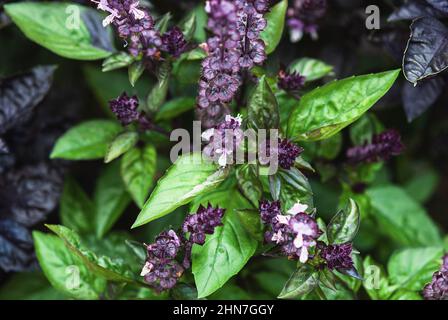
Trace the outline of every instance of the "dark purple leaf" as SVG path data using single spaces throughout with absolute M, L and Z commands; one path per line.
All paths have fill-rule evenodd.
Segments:
M 425 0 L 434 7 L 446 13 L 448 13 L 448 0 Z
M 15 159 L 13 155 L 11 154 L 9 149 L 5 142 L 1 137 L 0 140 L 0 174 L 1 174 L 8 169 L 14 165 Z
M 28 120 L 35 106 L 40 103 L 49 90 L 52 82 L 53 75 L 55 68 L 54 66 L 40 66 L 34 68 L 29 72 L 15 76 L 0 80 L 0 134 L 4 133 L 11 128 Z
M 446 16 L 446 14 L 435 8 L 425 3 L 420 0 L 411 0 L 398 8 L 389 16 L 388 21 L 391 22 L 403 20 L 413 20 L 417 18 L 424 17 L 433 17 L 438 18 Z
M 442 93 L 446 85 L 446 81 L 441 77 L 437 77 L 435 78 L 426 80 L 419 82 L 417 86 L 414 87 L 414 85 L 408 82 L 404 83 L 402 95 L 404 109 L 406 113 L 408 121 L 411 122 L 422 114 L 432 105 L 433 105 Z
M 31 235 L 28 229 L 19 223 L 10 219 L 0 219 L 0 268 L 7 272 L 28 270 L 34 266 L 35 260 L 33 249 L 33 243 Z
M 425 17 L 414 21 L 411 26 L 411 36 L 408 42 L 403 62 L 403 66 L 404 74 L 408 81 L 415 83 L 421 80 L 444 71 L 448 66 L 448 28 L 436 19 Z
M 28 166 L 10 171 L 0 178 L 0 216 L 11 218 L 26 226 L 31 226 L 44 220 L 48 214 L 56 207 L 62 188 L 62 182 L 63 178 L 61 172 L 46 164 L 42 163 L 34 166 Z

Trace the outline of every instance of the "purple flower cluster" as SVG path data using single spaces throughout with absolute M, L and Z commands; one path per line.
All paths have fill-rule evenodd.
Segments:
M 279 201 L 270 203 L 266 201 L 261 201 L 259 209 L 261 217 L 263 222 L 271 228 L 265 234 L 265 241 L 269 243 L 273 243 L 280 247 L 281 252 L 290 259 L 299 260 L 302 264 L 309 260 L 310 253 L 310 249 L 316 246 L 318 237 L 321 235 L 317 222 L 309 215 L 305 211 L 308 206 L 297 203 L 288 211 L 287 215 L 279 214 L 281 210 Z
M 200 206 L 196 213 L 188 216 L 185 220 L 182 226 L 182 231 L 189 234 L 188 240 L 179 237 L 175 231 L 171 230 L 163 232 L 155 238 L 155 242 L 147 246 L 147 258 L 142 270 L 141 275 L 147 283 L 159 292 L 170 289 L 174 287 L 186 268 L 190 268 L 191 252 L 193 244 L 204 245 L 206 234 L 213 234 L 216 227 L 222 225 L 222 219 L 226 210 L 218 207 L 214 208 L 210 204 L 206 207 Z M 184 258 L 182 265 L 177 262 L 176 258 L 183 250 Z
M 176 257 L 182 244 L 180 239 L 174 230 L 170 230 L 160 234 L 156 239 L 155 242 L 147 247 L 147 259 L 141 273 L 147 283 L 154 287 L 158 292 L 172 288 L 176 285 L 177 281 L 182 275 L 184 271 L 183 267 L 175 260 Z
M 424 287 L 423 291 L 423 295 L 426 300 L 448 300 L 448 254 L 443 257 L 443 263 L 441 269 L 433 274 L 432 281 Z
M 240 115 L 234 117 L 227 115 L 224 120 L 216 126 L 203 132 L 202 138 L 209 143 L 204 148 L 204 154 L 214 161 L 217 161 L 220 166 L 224 167 L 228 164 L 234 163 L 236 152 L 244 137 L 244 134 L 241 128 L 242 119 Z
M 187 51 L 188 45 L 183 33 L 177 26 L 172 28 L 161 37 L 162 41 L 161 50 L 166 52 L 170 55 L 176 58 L 180 56 L 183 53 Z
M 296 145 L 287 139 L 278 139 L 278 143 L 277 146 L 272 146 L 268 140 L 265 144 L 260 144 L 259 160 L 262 165 L 267 165 L 272 158 L 276 158 L 280 167 L 288 171 L 293 166 L 296 159 L 303 151 L 303 148 Z
M 152 128 L 152 124 L 150 120 L 146 117 L 144 113 L 138 111 L 139 101 L 136 96 L 129 97 L 125 92 L 115 99 L 109 101 L 109 103 L 111 110 L 116 116 L 123 126 L 127 126 L 133 122 L 137 121 L 139 125 L 142 130 L 148 130 Z
M 326 14 L 327 8 L 327 0 L 293 0 L 293 4 L 292 7 L 288 8 L 287 15 L 288 18 L 287 23 L 290 29 L 291 41 L 293 42 L 297 42 L 301 40 L 304 34 L 309 34 L 313 39 L 317 39 L 318 35 L 318 27 L 317 22 Z
M 371 143 L 351 148 L 347 152 L 347 156 L 349 163 L 356 164 L 365 162 L 370 163 L 390 159 L 391 156 L 397 156 L 403 151 L 404 147 L 401 141 L 400 134 L 395 130 L 391 129 L 374 136 Z
M 209 17 L 207 26 L 213 35 L 208 39 L 206 48 L 209 55 L 202 61 L 202 73 L 199 85 L 198 107 L 200 116 L 204 119 L 219 119 L 228 112 L 227 104 L 232 101 L 241 84 L 241 70 L 263 63 L 266 58 L 265 45 L 260 38 L 260 33 L 266 26 L 266 21 L 263 16 L 267 9 L 267 0 L 239 0 L 235 1 L 223 0 L 208 0 L 206 4 L 206 11 Z M 212 127 L 217 123 L 212 121 L 205 127 Z
M 278 84 L 279 88 L 293 94 L 298 98 L 299 98 L 298 91 L 302 89 L 305 83 L 306 78 L 298 73 L 295 72 L 291 73 L 283 69 L 281 69 L 278 74 Z
M 145 57 L 154 58 L 158 56 L 159 52 L 159 48 L 162 44 L 162 40 L 159 32 L 154 29 L 154 21 L 147 11 L 139 8 L 139 0 L 98 0 L 100 1 L 90 0 L 97 3 L 97 8 L 110 14 L 104 19 L 103 23 L 104 27 L 112 23 L 116 28 L 120 37 L 125 40 L 129 45 L 129 51 L 132 55 L 137 56 L 141 54 Z
M 327 245 L 329 246 L 322 245 L 320 252 L 320 256 L 325 262 L 327 267 L 331 270 L 337 269 L 338 270 L 348 270 L 353 268 L 352 252 L 353 248 L 351 243 L 346 243 L 338 245 Z

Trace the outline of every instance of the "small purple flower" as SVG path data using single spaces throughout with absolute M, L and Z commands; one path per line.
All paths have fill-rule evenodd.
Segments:
M 423 295 L 426 300 L 448 300 L 448 255 L 445 255 L 443 259 L 443 264 L 440 270 L 434 273 L 432 279 L 431 283 L 426 285 L 423 290 Z
M 179 237 L 177 235 L 173 230 L 169 230 L 161 233 L 156 239 L 155 242 L 147 247 L 148 256 L 153 256 L 162 259 L 174 259 L 176 256 L 181 246 L 181 242 Z
M 138 120 L 140 114 L 138 110 L 139 102 L 136 96 L 129 97 L 125 92 L 117 98 L 110 101 L 109 102 L 110 107 L 112 111 L 116 116 L 123 126 L 129 125 L 131 123 Z
M 391 129 L 374 136 L 371 143 L 367 145 L 367 143 L 362 146 L 358 146 L 351 148 L 347 151 L 347 156 L 349 163 L 356 164 L 365 162 L 369 163 L 376 162 L 383 160 L 388 160 L 392 156 L 397 156 L 403 151 L 404 147 L 401 141 L 400 134 L 395 130 Z
M 213 128 L 207 130 L 202 133 L 202 138 L 208 142 L 203 151 L 206 156 L 218 162 L 220 166 L 224 167 L 229 164 L 233 164 L 236 155 L 236 151 L 239 147 L 243 139 L 244 134 L 241 128 L 242 120 L 241 116 L 234 117 L 227 115 L 224 121 Z
M 270 202 L 265 200 L 261 200 L 259 206 L 259 210 L 263 223 L 268 224 L 272 224 L 274 218 L 281 214 L 281 206 L 280 201 L 276 201 Z
M 288 92 L 290 92 L 296 95 L 298 91 L 302 89 L 305 83 L 306 78 L 298 73 L 294 72 L 295 73 L 290 73 L 283 69 L 282 68 L 279 72 L 278 77 L 278 87 Z
M 279 140 L 278 153 L 278 158 L 280 167 L 284 169 L 289 169 L 293 166 L 294 162 L 299 155 L 303 152 L 302 148 L 294 144 L 288 140 L 286 139 L 282 139 L 284 140 Z
M 97 9 L 108 12 L 109 16 L 104 19 L 103 25 L 113 24 L 117 30 L 120 38 L 124 39 L 129 46 L 129 51 L 132 55 L 137 56 L 141 54 L 145 57 L 152 58 L 158 58 L 159 48 L 162 44 L 162 40 L 159 33 L 154 28 L 155 25 L 153 19 L 147 11 L 139 8 L 139 1 L 135 0 L 90 0 L 97 4 Z
M 326 264 L 329 269 L 334 270 L 334 269 L 341 270 L 347 270 L 353 268 L 352 251 L 352 243 L 343 243 L 345 244 L 323 246 L 320 252 L 320 256 L 324 259 Z
M 182 275 L 184 271 L 183 267 L 175 260 L 170 260 L 154 258 L 148 258 L 142 270 L 141 274 L 146 282 L 158 292 L 171 289 L 176 285 L 178 280 Z
M 297 202 L 288 212 L 286 216 L 280 213 L 280 204 L 277 202 L 270 203 L 263 200 L 260 204 L 260 212 L 262 221 L 271 228 L 265 234 L 265 241 L 269 243 L 273 243 L 280 247 L 281 252 L 289 258 L 305 263 L 308 259 L 310 254 L 310 249 L 317 244 L 316 240 L 322 234 L 314 218 L 304 212 L 309 206 Z
M 175 259 L 182 245 L 181 240 L 173 230 L 169 230 L 161 233 L 156 239 L 154 243 L 147 246 L 147 258 L 140 275 L 143 276 L 145 281 L 159 292 L 165 290 L 173 288 L 176 285 L 177 281 L 181 276 L 184 270 L 183 268 Z
M 222 224 L 222 219 L 226 210 L 218 207 L 214 208 L 210 203 L 207 207 L 200 206 L 198 210 L 195 214 L 189 215 L 185 220 L 182 227 L 183 232 L 190 233 L 189 240 L 190 242 L 202 245 L 205 243 L 206 234 L 213 234 L 216 227 L 221 226 Z
M 182 32 L 177 26 L 172 28 L 162 36 L 162 42 L 161 49 L 169 54 L 174 57 L 179 57 L 183 53 L 187 51 L 188 45 L 186 40 Z
M 288 9 L 287 14 L 288 19 L 287 24 L 290 29 L 291 41 L 296 42 L 300 41 L 305 33 L 309 34 L 313 39 L 317 39 L 318 35 L 318 27 L 317 22 L 326 14 L 327 8 L 327 0 L 293 0 L 293 5 Z

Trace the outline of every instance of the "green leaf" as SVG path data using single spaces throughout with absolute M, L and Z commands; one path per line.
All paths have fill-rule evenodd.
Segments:
M 197 21 L 196 20 L 196 11 L 195 13 L 194 11 L 190 13 L 184 22 L 182 26 L 182 31 L 184 35 L 185 40 L 189 41 L 193 38 L 194 34 L 195 34 Z
M 144 65 L 143 61 L 135 61 L 130 65 L 128 69 L 128 73 L 129 81 L 132 87 L 134 87 L 138 80 L 142 75 L 145 69 L 145 65 Z
M 433 245 L 440 245 L 442 241 L 437 227 L 427 214 L 424 209 L 401 188 L 391 185 L 386 185 L 368 189 L 366 194 L 370 197 L 371 205 L 375 218 L 383 232 L 398 243 L 404 245 L 410 246 Z
M 310 266 L 306 265 L 302 265 L 293 273 L 285 285 L 282 291 L 277 298 L 284 299 L 292 299 L 296 298 L 301 297 L 309 293 L 315 289 L 318 283 L 318 274 Z
M 66 247 L 73 255 L 77 257 L 81 264 L 88 268 L 91 275 L 97 277 L 116 282 L 120 282 L 131 283 L 137 285 L 143 285 L 140 281 L 140 277 L 135 272 L 133 264 L 135 262 L 128 259 L 122 254 L 116 258 L 98 254 L 92 250 L 86 247 L 84 242 L 77 233 L 63 226 L 57 225 L 45 225 L 64 241 Z M 124 239 L 122 244 L 125 246 Z M 106 239 L 99 241 L 106 241 Z
M 421 291 L 425 284 L 430 283 L 433 273 L 436 272 L 440 267 L 444 252 L 441 247 L 430 247 L 426 248 L 412 248 L 401 250 L 393 254 L 389 260 L 387 268 L 390 282 L 402 289 L 414 291 Z
M 249 124 L 252 128 L 257 129 L 273 129 L 278 128 L 280 119 L 278 105 L 277 101 L 269 85 L 266 80 L 265 76 L 262 76 L 259 80 L 259 82 L 249 100 L 248 107 L 248 114 Z
M 105 167 L 98 178 L 94 193 L 94 201 L 96 209 L 95 222 L 95 227 L 96 235 L 100 238 L 106 234 L 114 224 L 124 211 L 130 202 L 130 198 L 126 191 L 120 172 L 120 162 L 113 162 Z
M 60 201 L 60 215 L 62 223 L 66 226 L 81 233 L 87 233 L 93 230 L 92 218 L 94 218 L 95 208 L 93 203 L 85 193 L 83 189 L 79 185 L 73 178 L 70 177 L 65 179 L 63 192 Z
M 147 145 L 142 148 L 133 148 L 124 155 L 121 161 L 121 175 L 127 190 L 131 195 L 137 205 L 142 208 L 152 186 L 156 167 L 157 156 L 156 149 L 151 145 Z
M 246 198 L 251 201 L 254 206 L 258 208 L 258 206 L 263 194 L 263 188 L 261 183 L 258 177 L 257 168 L 255 165 L 245 164 L 246 165 L 239 166 L 236 170 L 236 177 L 240 188 Z
M 74 4 L 66 3 L 46 3 L 23 2 L 19 3 L 8 4 L 4 6 L 6 12 L 23 33 L 31 40 L 53 52 L 63 57 L 72 59 L 83 60 L 95 60 L 108 57 L 111 53 L 111 42 L 109 33 L 101 24 L 101 19 L 97 12 L 93 9 Z
M 172 119 L 187 111 L 194 109 L 196 103 L 196 99 L 192 97 L 180 97 L 171 100 L 162 105 L 162 106 L 156 115 L 155 119 L 156 121 Z
M 130 65 L 134 62 L 134 57 L 129 54 L 125 52 L 118 52 L 109 57 L 103 61 L 102 66 L 102 72 L 106 72 L 110 71 L 129 66 Z
M 110 144 L 106 153 L 104 161 L 106 163 L 108 163 L 125 153 L 129 150 L 137 143 L 139 136 L 137 132 L 125 132 L 118 135 Z
M 53 288 L 45 277 L 42 272 L 35 271 L 33 272 L 24 272 L 15 274 L 5 283 L 4 283 L 0 289 L 0 300 L 63 300 L 67 297 Z
M 322 61 L 315 59 L 305 57 L 297 60 L 291 63 L 289 67 L 289 72 L 296 72 L 301 75 L 306 77 L 305 81 L 308 82 L 318 80 L 329 74 L 333 72 L 333 66 L 329 65 Z
M 171 212 L 177 208 L 188 203 L 196 196 L 208 192 L 216 187 L 224 180 L 228 173 L 228 169 L 221 169 L 215 164 L 202 159 L 202 153 L 194 153 L 183 155 L 170 167 L 162 178 L 158 182 L 154 190 L 131 228 L 138 227 L 163 216 Z
M 373 113 L 367 113 L 350 126 L 350 139 L 354 145 L 363 145 L 366 143 L 371 143 L 373 135 L 381 133 L 385 129 Z
M 260 35 L 261 39 L 265 42 L 266 46 L 266 53 L 268 54 L 272 53 L 280 42 L 283 33 L 285 22 L 285 18 L 288 5 L 288 0 L 283 0 L 274 6 L 273 6 L 269 12 L 265 16 L 267 23 L 267 27 L 262 31 Z
M 171 71 L 171 65 L 169 61 L 162 63 L 158 70 L 157 76 L 158 82 L 152 89 L 150 93 L 147 98 L 147 105 L 148 111 L 153 112 L 157 112 L 164 102 L 165 102 L 169 87 L 169 83 Z
M 360 223 L 360 216 L 359 207 L 353 199 L 349 199 L 347 206 L 344 210 L 342 210 L 335 215 L 330 222 L 327 227 L 327 234 L 330 244 L 341 244 L 345 243 L 350 242 L 354 239 L 359 229 Z
M 364 259 L 363 266 L 364 271 L 363 278 L 365 279 L 363 282 L 363 286 L 369 296 L 373 300 L 387 300 L 391 295 L 395 289 L 389 282 L 386 274 L 382 267 L 373 261 L 373 260 L 369 255 Z
M 241 223 L 246 230 L 251 236 L 254 240 L 255 239 L 261 243 L 263 241 L 264 227 L 261 221 L 259 211 L 254 209 L 236 209 L 235 211 L 237 214 Z
M 67 248 L 62 240 L 55 236 L 46 234 L 34 230 L 33 235 L 37 259 L 45 275 L 53 287 L 71 297 L 78 299 L 99 299 L 106 286 L 106 282 L 104 278 L 92 274 L 83 263 L 82 259 L 73 253 Z
M 291 113 L 288 124 L 288 136 L 294 140 L 314 141 L 328 138 L 335 134 L 356 120 L 379 100 L 391 87 L 400 73 L 400 69 L 381 73 L 352 77 L 337 81 L 334 81 L 322 87 L 313 90 L 303 96 L 298 104 Z
M 109 144 L 122 129 L 120 125 L 117 122 L 109 120 L 92 120 L 81 123 L 70 129 L 61 137 L 57 141 L 50 156 L 52 159 L 57 158 L 71 160 L 82 160 L 99 159 L 105 156 Z
M 172 14 L 169 12 L 167 12 L 158 20 L 154 28 L 160 32 L 160 34 L 164 34 L 167 31 L 169 23 L 172 17 Z
M 414 199 L 419 202 L 423 204 L 428 201 L 437 189 L 440 179 L 437 171 L 432 168 L 424 167 L 422 168 L 420 167 L 414 176 L 405 183 L 404 187 L 407 193 Z M 422 186 L 426 186 L 423 189 Z
M 313 201 L 313 193 L 311 187 L 308 180 L 299 170 L 295 168 L 291 168 L 290 170 L 285 170 L 281 169 L 278 174 L 281 182 L 280 198 L 282 206 L 286 212 L 287 211 L 294 206 L 293 205 L 300 201 L 303 204 L 307 204 L 311 210 L 314 206 Z
M 198 293 L 198 298 L 202 298 L 211 294 L 224 285 L 229 279 L 240 271 L 254 253 L 257 247 L 257 241 L 246 231 L 234 209 L 244 209 L 251 206 L 249 202 L 242 196 L 235 187 L 226 187 L 207 194 L 195 200 L 192 205 L 191 212 L 195 212 L 200 204 L 205 205 L 210 203 L 214 206 L 218 206 L 226 209 L 222 227 L 217 227 L 212 235 L 207 236 L 205 244 L 201 246 L 194 244 L 192 251 L 192 268 Z

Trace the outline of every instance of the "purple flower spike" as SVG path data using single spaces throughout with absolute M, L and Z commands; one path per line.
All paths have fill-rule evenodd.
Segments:
M 346 243 L 339 245 L 332 245 L 324 246 L 321 250 L 320 255 L 325 261 L 328 268 L 332 270 L 336 269 L 339 270 L 347 270 L 353 268 L 353 261 L 351 256 L 352 252 L 352 243 Z
M 138 120 L 140 113 L 137 111 L 139 104 L 138 98 L 135 96 L 129 97 L 125 92 L 117 98 L 108 102 L 112 111 L 116 116 L 123 126 L 128 125 L 134 121 Z
M 266 224 L 270 224 L 272 223 L 274 218 L 281 214 L 281 206 L 280 201 L 277 201 L 271 202 L 263 200 L 264 201 L 260 201 L 259 209 L 262 221 Z
M 371 143 L 363 146 L 359 146 L 351 148 L 347 151 L 347 156 L 349 163 L 356 164 L 365 162 L 369 163 L 376 162 L 383 160 L 388 160 L 392 156 L 397 156 L 403 151 L 404 147 L 401 141 L 400 134 L 395 130 L 391 129 L 374 136 Z
M 187 43 L 181 30 L 177 27 L 173 27 L 167 32 L 162 36 L 162 44 L 161 49 L 174 57 L 179 57 L 183 53 L 187 51 Z
M 298 73 L 289 73 L 283 69 L 279 71 L 278 78 L 278 84 L 279 88 L 292 93 L 297 94 L 298 91 L 302 89 L 305 83 L 306 78 Z
M 288 9 L 287 14 L 288 19 L 287 23 L 290 29 L 291 41 L 293 42 L 297 42 L 301 40 L 304 34 L 309 34 L 313 40 L 318 38 L 318 27 L 317 22 L 326 14 L 327 8 L 327 0 L 293 0 L 293 5 Z
M 196 244 L 203 245 L 205 242 L 206 234 L 213 234 L 216 227 L 221 226 L 222 224 L 222 219 L 226 210 L 218 207 L 214 209 L 210 203 L 207 207 L 200 206 L 196 214 L 189 215 L 185 220 L 181 230 L 186 233 L 190 233 L 189 241 Z
M 293 166 L 294 162 L 299 155 L 303 152 L 302 148 L 294 144 L 288 140 L 286 139 L 282 139 L 284 140 L 279 140 L 278 151 L 278 159 L 280 167 L 284 169 L 288 170 Z
M 178 252 L 181 245 L 181 241 L 177 235 L 173 230 L 169 230 L 161 233 L 156 239 L 155 243 L 152 244 L 147 247 L 148 256 L 154 256 L 161 259 L 167 258 L 171 259 L 175 258 Z
M 431 283 L 426 285 L 423 290 L 423 295 L 426 300 L 448 300 L 448 255 L 445 255 L 443 259 L 443 264 L 440 270 L 434 273 L 432 279 Z

